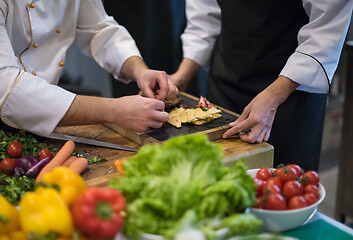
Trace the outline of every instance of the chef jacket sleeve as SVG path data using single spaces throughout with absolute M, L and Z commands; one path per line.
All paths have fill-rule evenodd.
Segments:
M 295 52 L 291 55 L 280 74 L 287 77 L 300 84 L 297 90 L 301 90 L 316 93 L 327 93 L 334 74 L 336 70 L 341 52 L 348 29 L 351 17 L 353 0 L 332 0 L 328 1 L 312 0 L 303 0 L 303 5 L 309 17 L 309 23 L 301 28 L 298 35 L 298 46 Z
M 14 128 L 23 129 L 42 136 L 48 136 L 54 129 L 65 114 L 76 95 L 54 85 L 49 84 L 46 80 L 23 71 L 19 66 L 18 62 L 11 45 L 5 26 L 5 21 L 6 7 L 1 5 L 0 8 L 0 108 L 1 120 L 6 124 Z
M 114 76 L 114 78 L 127 82 L 129 81 L 121 77 L 121 68 L 124 62 L 131 56 L 137 56 L 142 57 L 134 41 L 131 36 L 125 28 L 117 23 L 113 18 L 107 15 L 104 8 L 101 0 L 91 0 L 89 1 L 80 1 L 80 6 L 77 26 L 76 35 L 76 41 L 82 52 L 88 56 L 90 56 L 103 68 Z
M 181 37 L 183 45 L 183 49 L 184 57 L 193 60 L 201 66 L 205 68 L 208 66 L 216 39 L 220 33 L 221 23 L 221 12 L 218 4 L 216 0 L 186 0 L 186 9 L 187 25 L 185 30 Z

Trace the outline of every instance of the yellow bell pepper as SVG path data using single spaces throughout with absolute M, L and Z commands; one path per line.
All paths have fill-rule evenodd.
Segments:
M 19 213 L 15 207 L 4 197 L 1 194 L 0 197 L 0 236 L 5 235 L 13 231 L 20 229 Z
M 59 188 L 60 195 L 64 201 L 68 206 L 71 206 L 75 198 L 87 188 L 86 183 L 80 175 L 66 167 L 61 166 L 56 168 L 52 171 L 43 176 L 42 181 L 50 185 L 54 186 L 58 186 Z
M 10 234 L 6 235 L 4 235 L 0 236 L 0 240 L 27 240 L 27 238 L 23 231 L 18 230 L 18 231 L 11 232 Z
M 19 204 L 20 208 L 20 220 L 22 228 L 25 234 L 34 233 L 42 235 L 46 235 L 51 232 L 57 233 L 62 236 L 70 236 L 73 232 L 74 228 L 73 221 L 70 211 L 68 207 L 55 189 L 51 188 L 39 188 L 34 192 L 27 192 L 22 198 Z

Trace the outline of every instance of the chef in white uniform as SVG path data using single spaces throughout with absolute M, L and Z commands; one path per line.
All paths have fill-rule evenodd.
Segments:
M 167 97 L 173 98 L 179 92 L 165 72 L 150 70 L 144 63 L 133 39 L 123 26 L 119 25 L 113 18 L 107 15 L 100 0 L 0 0 L 0 101 L 1 121 L 12 127 L 29 131 L 39 135 L 46 136 L 50 134 L 56 126 L 100 123 L 111 122 L 131 130 L 141 132 L 149 127 L 158 128 L 169 118 L 168 114 L 162 111 L 164 107 L 163 99 Z M 114 99 L 84 96 L 76 95 L 57 86 L 58 81 L 65 62 L 65 53 L 75 39 L 84 54 L 91 57 L 103 68 L 110 73 L 117 79 L 128 82 L 134 79 L 146 97 L 138 96 L 128 96 Z M 159 88 L 157 98 L 152 91 Z

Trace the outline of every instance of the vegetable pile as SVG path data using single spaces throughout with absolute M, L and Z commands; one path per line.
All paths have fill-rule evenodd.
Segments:
M 208 239 L 215 239 L 217 229 L 228 228 L 230 235 L 247 233 L 256 231 L 263 223 L 251 214 L 244 213 L 245 209 L 254 205 L 256 186 L 253 180 L 246 172 L 246 167 L 243 161 L 237 161 L 232 168 L 225 167 L 221 161 L 224 157 L 221 145 L 210 142 L 205 134 L 198 135 L 182 136 L 168 139 L 163 145 L 146 145 L 141 148 L 137 155 L 129 157 L 122 162 L 125 178 L 114 179 L 110 181 L 110 186 L 119 190 L 126 197 L 127 205 L 124 232 L 126 236 L 138 239 L 144 233 L 163 235 L 166 239 L 171 239 L 187 225 L 202 230 Z
M 21 131 L 13 133 L 5 133 L 0 130 L 0 194 L 2 195 L 13 204 L 17 204 L 21 197 L 25 192 L 34 190 L 35 180 L 40 181 L 45 173 L 47 173 L 59 166 L 65 166 L 78 173 L 80 173 L 86 169 L 88 165 L 94 164 L 108 160 L 99 158 L 95 156 L 88 159 L 85 158 L 82 153 L 79 153 L 74 150 L 75 146 L 74 142 L 70 141 L 66 142 L 62 148 L 58 150 L 54 145 L 47 145 L 39 142 L 30 134 Z
M 101 188 L 95 187 L 87 188 L 85 181 L 79 174 L 66 167 L 60 166 L 45 174 L 40 182 L 36 184 L 35 190 L 24 194 L 19 203 L 19 209 L 16 209 L 7 199 L 0 195 L 0 240 L 12 240 L 10 239 L 23 240 L 28 239 L 33 240 L 68 240 L 79 239 L 84 240 L 90 238 L 98 239 L 105 238 L 113 238 L 121 229 L 123 225 L 123 219 L 122 212 L 125 208 L 125 199 L 117 190 L 109 188 Z
M 39 143 L 33 136 L 22 131 L 15 133 L 6 134 L 0 130 L 0 194 L 13 204 L 17 204 L 21 197 L 25 192 L 34 190 L 35 183 L 35 179 L 34 179 L 44 166 L 51 160 L 53 156 L 52 152 L 56 148 L 52 145 L 47 146 L 45 143 Z
M 269 168 L 262 168 L 257 171 L 256 176 L 254 180 L 257 186 L 256 207 L 271 210 L 285 210 L 301 208 L 314 204 L 319 200 L 319 175 L 314 171 L 307 171 L 303 173 L 301 167 L 295 164 L 290 164 L 288 165 L 279 167 L 273 170 Z

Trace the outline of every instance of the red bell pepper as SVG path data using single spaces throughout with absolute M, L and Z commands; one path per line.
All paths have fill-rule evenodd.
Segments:
M 87 189 L 75 199 L 72 209 L 72 213 L 75 225 L 78 230 L 90 237 L 97 238 L 112 238 L 120 231 L 123 225 L 123 218 L 121 213 L 125 208 L 126 204 L 125 199 L 119 191 L 109 188 L 104 188 L 92 187 Z

